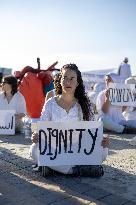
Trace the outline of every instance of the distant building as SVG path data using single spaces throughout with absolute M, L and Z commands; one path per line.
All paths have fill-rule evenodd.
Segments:
M 90 91 L 92 87 L 93 87 L 95 83 L 104 83 L 104 77 L 107 73 L 111 72 L 115 73 L 117 72 L 115 68 L 111 69 L 107 69 L 99 70 L 94 70 L 83 72 L 82 71 L 82 76 L 84 83 L 86 91 L 86 92 Z
M 6 75 L 8 75 L 12 74 L 12 68 L 10 68 L 0 67 L 0 73 L 3 73 L 4 77 Z
M 6 75 L 11 75 L 12 73 L 12 68 L 10 68 L 0 67 L 0 83 L 2 78 L 2 77 Z

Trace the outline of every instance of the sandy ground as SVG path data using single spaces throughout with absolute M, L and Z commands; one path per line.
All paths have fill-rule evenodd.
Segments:
M 0 174 L 0 205 L 33 204 L 33 205 L 46 204 L 66 204 L 90 204 L 94 205 L 96 204 L 100 205 L 104 204 L 117 205 L 136 205 L 136 146 L 131 146 L 129 143 L 134 136 L 135 135 L 119 135 L 109 134 L 110 142 L 109 155 L 107 159 L 103 164 L 105 172 L 105 174 L 102 178 L 96 179 L 85 177 L 78 178 L 67 176 L 62 176 L 60 175 L 47 178 L 43 178 L 39 173 L 34 173 L 31 168 L 33 161 L 29 157 L 28 153 L 29 147 L 31 143 L 30 139 L 25 139 L 23 135 L 13 136 L 0 136 L 0 167 L 1 165 Z

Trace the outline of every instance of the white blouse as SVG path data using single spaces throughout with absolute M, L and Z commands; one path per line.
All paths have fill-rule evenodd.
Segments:
M 5 96 L 4 92 L 0 93 L 0 110 L 15 110 L 15 112 L 16 114 L 23 113 L 25 114 L 26 112 L 26 104 L 24 96 L 18 91 L 19 92 L 15 93 L 10 101 L 11 102 L 8 102 Z
M 106 99 L 105 93 L 105 89 L 104 91 L 101 91 L 98 96 L 97 99 L 96 104 L 97 110 L 100 116 L 103 117 L 106 115 L 109 115 L 112 120 L 118 123 L 122 120 L 125 120 L 124 116 L 123 118 L 122 110 L 122 106 L 118 106 L 112 105 L 110 104 L 108 113 L 104 113 L 102 110 L 103 105 Z
M 77 120 L 75 121 L 83 120 L 83 115 L 80 105 L 76 102 L 74 106 L 70 109 L 68 113 L 67 113 L 65 109 L 64 110 L 61 106 L 60 107 L 56 101 L 56 97 L 53 97 L 51 98 L 44 104 L 41 115 L 41 120 L 44 121 L 66 121 Z

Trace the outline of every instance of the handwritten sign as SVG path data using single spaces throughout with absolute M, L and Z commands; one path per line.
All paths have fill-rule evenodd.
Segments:
M 0 135 L 14 135 L 15 133 L 15 118 L 14 114 L 15 116 L 15 111 L 13 110 L 0 110 Z
M 133 84 L 128 84 L 114 83 L 110 83 L 108 87 L 109 93 L 109 99 L 112 105 L 125 106 L 136 106 L 136 94 L 135 85 Z
M 39 156 L 38 165 L 41 166 L 72 165 L 97 165 L 102 163 L 102 151 L 103 149 L 101 145 L 102 140 L 103 136 L 103 127 L 101 123 L 101 122 L 90 121 L 86 122 L 75 122 L 69 121 L 71 122 L 38 122 L 39 142 Z

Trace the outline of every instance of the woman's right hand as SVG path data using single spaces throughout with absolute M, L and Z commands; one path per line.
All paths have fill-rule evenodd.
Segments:
M 34 143 L 38 143 L 39 139 L 38 133 L 34 132 L 33 131 L 31 138 L 32 142 Z

